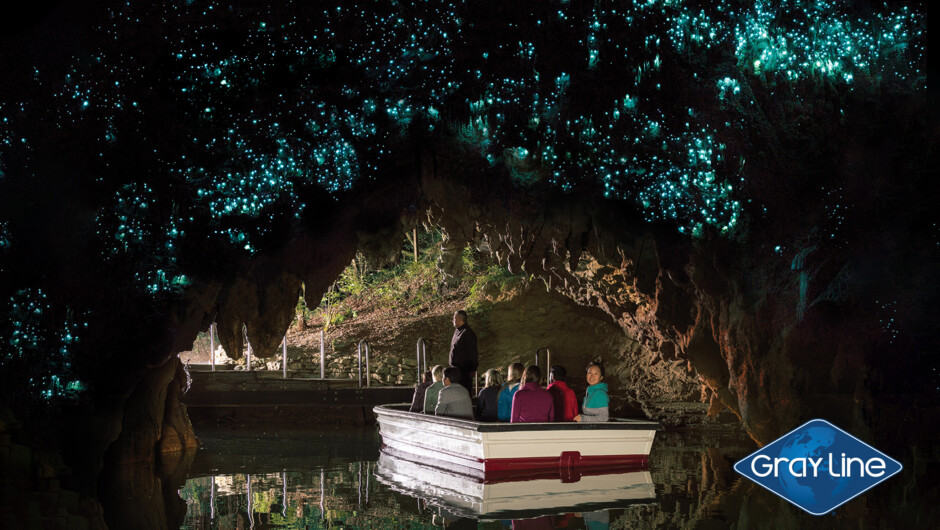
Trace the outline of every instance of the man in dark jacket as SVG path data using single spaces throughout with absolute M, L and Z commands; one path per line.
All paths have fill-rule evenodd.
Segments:
M 455 329 L 452 340 L 449 356 L 449 364 L 460 369 L 460 384 L 470 391 L 474 391 L 473 382 L 478 366 L 477 336 L 467 323 L 467 312 L 460 310 L 454 313 L 453 322 Z

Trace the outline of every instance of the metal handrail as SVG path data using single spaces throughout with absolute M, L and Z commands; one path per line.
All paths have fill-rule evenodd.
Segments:
M 366 360 L 366 387 L 369 387 L 369 350 L 370 352 L 369 343 L 364 339 L 359 341 L 357 350 L 358 354 L 359 381 L 359 387 L 362 388 L 362 356 L 363 344 L 365 344 Z
M 544 350 L 546 353 L 546 371 L 545 369 L 543 380 L 546 381 L 548 380 L 548 376 L 551 368 L 551 364 L 550 360 L 551 358 L 551 354 L 549 348 L 545 347 L 541 347 L 536 350 L 535 357 L 535 365 L 539 367 L 540 353 Z
M 253 528 L 254 524 L 253 509 L 253 504 L 252 502 L 253 498 L 251 486 L 251 475 L 249 472 L 246 476 L 246 488 L 247 512 L 250 518 L 251 523 L 250 527 Z
M 210 326 L 209 332 L 210 344 L 210 352 L 211 370 L 214 371 L 216 370 L 215 357 L 215 331 L 216 325 L 214 321 Z
M 210 490 L 210 521 L 215 521 L 215 486 L 216 488 L 215 479 L 215 475 L 211 475 Z
M 287 359 L 287 336 L 285 332 L 282 344 L 283 348 L 282 349 L 282 378 L 287 379 L 288 364 Z
M 421 384 L 423 375 L 427 370 L 427 366 L 426 343 L 424 338 L 420 337 L 417 341 L 416 347 L 417 355 L 417 382 Z M 422 354 L 423 356 L 423 368 L 422 365 Z
M 248 338 L 247 325 L 243 325 L 243 336 L 245 341 L 247 345 L 246 354 L 246 371 L 251 371 L 251 356 L 252 350 L 250 342 Z
M 325 375 L 325 333 L 321 328 L 320 335 L 320 380 L 324 379 Z

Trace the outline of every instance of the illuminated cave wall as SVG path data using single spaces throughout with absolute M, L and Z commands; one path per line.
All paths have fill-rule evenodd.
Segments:
M 236 277 L 261 277 L 265 285 L 290 287 L 311 271 L 333 270 L 361 237 L 382 232 L 425 203 L 419 175 L 440 170 L 484 195 L 504 187 L 536 205 L 547 198 L 634 214 L 654 229 L 688 242 L 721 241 L 777 254 L 773 273 L 815 275 L 804 258 L 850 244 L 850 222 L 881 212 L 869 194 L 900 186 L 883 211 L 892 216 L 905 203 L 911 220 L 925 221 L 927 208 L 916 196 L 933 147 L 922 112 L 925 98 L 926 14 L 917 2 L 865 3 L 842 1 L 760 2 L 635 1 L 615 4 L 570 1 L 274 2 L 186 1 L 63 5 L 5 38 L 0 123 L 0 272 L 5 278 L 0 295 L 0 369 L 6 394 L 28 402 L 92 400 L 105 388 L 119 392 L 213 319 L 212 296 L 225 300 Z M 889 172 L 873 180 L 872 158 Z M 923 236 L 936 247 L 936 223 Z M 900 302 L 895 298 L 878 302 L 888 309 Z M 438 152 L 450 162 L 435 167 Z

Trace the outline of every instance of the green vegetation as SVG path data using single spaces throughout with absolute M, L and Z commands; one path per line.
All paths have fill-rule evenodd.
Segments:
M 469 248 L 464 249 L 462 257 L 463 275 L 449 286 L 445 286 L 445 278 L 437 266 L 442 254 L 443 234 L 436 229 L 417 234 L 418 250 L 415 254 L 411 234 L 403 242 L 399 259 L 391 265 L 373 270 L 369 268 L 367 258 L 359 253 L 326 292 L 317 308 L 312 311 L 299 299 L 296 322 L 302 321 L 304 327 L 310 319 L 327 328 L 357 316 L 358 312 L 368 308 L 374 310 L 392 310 L 401 309 L 418 312 L 423 312 L 455 298 L 466 298 L 469 310 L 480 310 L 487 300 L 495 299 L 502 292 L 525 280 L 526 276 L 514 274 L 498 264 L 486 253 L 477 252 Z
M 474 274 L 474 281 L 470 287 L 467 299 L 467 308 L 472 311 L 479 310 L 486 302 L 490 301 L 524 281 L 526 276 L 511 273 L 507 268 L 497 265 L 491 265 Z

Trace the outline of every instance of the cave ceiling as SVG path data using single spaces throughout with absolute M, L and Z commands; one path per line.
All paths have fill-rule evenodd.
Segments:
M 921 2 L 655 1 L 608 3 L 568 1 L 235 2 L 191 1 L 64 3 L 39 8 L 4 36 L 0 65 L 0 256 L 3 369 L 27 374 L 8 389 L 44 399 L 78 399 L 91 383 L 102 385 L 101 367 L 116 364 L 156 365 L 216 316 L 229 325 L 227 348 L 241 343 L 237 327 L 265 312 L 281 326 L 289 316 L 284 308 L 304 282 L 313 303 L 359 248 L 393 240 L 409 223 L 432 222 L 444 228 L 453 247 L 484 243 L 504 265 L 538 273 L 582 301 L 600 306 L 638 333 L 650 300 L 679 300 L 655 346 L 684 351 L 695 328 L 709 328 L 709 352 L 724 340 L 707 321 L 722 310 L 682 312 L 697 303 L 680 286 L 694 284 L 699 292 L 723 288 L 719 264 L 703 261 L 689 269 L 688 248 L 698 244 L 749 250 L 776 257 L 779 269 L 838 275 L 840 268 L 816 257 L 845 251 L 917 225 L 936 251 L 937 228 L 919 191 L 928 178 L 937 134 L 926 92 L 927 14 Z M 586 267 L 630 286 L 627 290 L 582 282 Z M 281 335 L 257 331 L 262 350 Z M 661 272 L 673 280 L 666 288 L 656 282 Z

